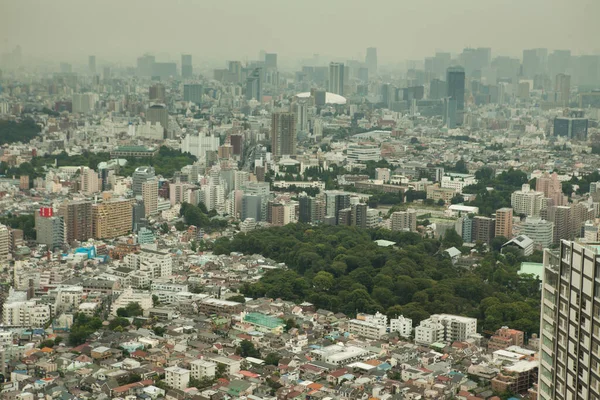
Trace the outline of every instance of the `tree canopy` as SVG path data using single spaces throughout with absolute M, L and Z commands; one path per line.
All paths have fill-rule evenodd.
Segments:
M 243 283 L 241 290 L 246 296 L 256 298 L 264 296 L 300 302 L 309 301 L 317 307 L 344 313 L 351 316 L 359 312 L 373 313 L 379 311 L 392 316 L 400 314 L 413 319 L 414 325 L 435 313 L 459 314 L 478 318 L 483 329 L 496 329 L 504 325 L 534 333 L 539 331 L 539 281 L 529 276 L 521 276 L 517 274 L 522 257 L 489 251 L 473 270 L 454 266 L 441 250 L 447 247 L 461 244 L 454 232 L 448 231 L 443 242 L 425 238 L 411 232 L 393 232 L 385 229 L 367 230 L 341 226 L 313 226 L 301 224 L 289 224 L 285 226 L 258 230 L 238 235 L 232 239 L 218 239 L 213 247 L 216 254 L 226 254 L 236 251 L 248 254 L 259 254 L 287 264 L 288 269 L 269 270 L 257 283 Z M 380 247 L 374 242 L 377 238 L 397 242 L 398 247 Z

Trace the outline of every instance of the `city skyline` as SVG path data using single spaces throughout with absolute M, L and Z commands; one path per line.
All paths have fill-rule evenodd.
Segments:
M 600 13 L 600 4 L 585 0 L 552 2 L 552 7 L 542 0 L 532 0 L 519 6 L 522 12 L 516 13 L 509 3 L 492 0 L 483 7 L 473 0 L 461 0 L 452 3 L 452 8 L 428 1 L 416 4 L 381 1 L 372 18 L 366 18 L 364 9 L 337 0 L 321 4 L 312 1 L 282 6 L 266 0 L 250 4 L 234 0 L 230 0 L 207 6 L 185 2 L 174 5 L 156 2 L 149 6 L 136 1 L 121 3 L 111 1 L 81 6 L 79 2 L 65 1 L 35 4 L 30 1 L 10 2 L 0 17 L 0 53 L 8 52 L 20 44 L 25 54 L 38 59 L 87 63 L 88 54 L 95 54 L 99 62 L 132 64 L 139 55 L 146 52 L 156 54 L 157 60 L 180 62 L 181 54 L 191 54 L 197 63 L 210 63 L 231 59 L 254 60 L 261 50 L 278 53 L 282 68 L 318 53 L 324 60 L 364 59 L 367 47 L 377 47 L 379 64 L 394 64 L 408 60 L 420 60 L 442 50 L 457 54 L 466 47 L 491 47 L 493 56 L 504 55 L 521 58 L 523 48 L 571 49 L 574 55 L 600 53 L 600 47 L 594 40 L 600 33 L 600 26 L 592 24 L 592 16 Z M 563 25 L 565 20 L 580 21 L 579 30 L 566 33 L 553 27 Z M 344 40 L 330 40 L 331 32 L 344 32 Z M 155 25 L 149 21 L 160 21 L 162 29 L 157 32 Z M 53 34 L 46 34 L 49 24 Z M 398 15 L 411 17 L 397 20 Z M 91 22 L 88 16 L 93 13 L 95 17 Z M 111 29 L 104 29 L 108 21 Z M 28 24 L 20 23 L 26 17 Z

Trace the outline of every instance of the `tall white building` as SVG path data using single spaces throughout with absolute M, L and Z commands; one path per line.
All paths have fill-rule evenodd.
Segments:
M 135 303 L 139 304 L 145 314 L 153 305 L 152 297 L 151 293 L 147 291 L 139 292 L 134 291 L 132 288 L 126 288 L 123 292 L 112 304 L 111 308 L 111 312 L 113 315 L 117 315 L 117 310 L 120 308 L 125 308 L 131 303 Z
M 155 179 L 150 181 L 144 182 L 141 185 L 141 190 L 142 198 L 144 203 L 145 215 L 148 216 L 156 214 L 158 211 L 158 181 Z
M 523 184 L 521 190 L 513 192 L 511 196 L 511 204 L 515 215 L 523 214 L 529 217 L 538 217 L 543 206 L 544 202 L 544 193 L 531 190 L 530 185 L 528 184 Z
M 415 343 L 428 345 L 437 342 L 443 342 L 464 341 L 477 332 L 477 319 L 447 314 L 434 314 L 427 319 L 420 322 L 419 326 L 415 328 Z
M 190 377 L 190 370 L 189 370 L 175 366 L 165 368 L 165 381 L 168 386 L 174 389 L 183 390 L 187 388 L 189 383 Z
M 35 299 L 27 300 L 27 293 L 23 291 L 15 291 L 11 287 L 8 296 L 3 305 L 2 321 L 4 326 L 23 326 L 42 327 L 50 321 L 51 315 L 50 305 L 46 304 L 38 304 L 38 300 Z
M 559 251 L 546 250 L 544 254 L 544 269 L 541 312 L 541 350 L 538 391 L 538 400 L 600 399 L 600 243 L 579 243 L 562 240 Z
M 552 222 L 544 220 L 540 218 L 527 218 L 525 222 L 521 225 L 521 234 L 525 235 L 533 240 L 534 244 L 542 247 L 543 248 L 548 248 L 552 245 L 553 241 L 553 237 L 554 225 Z
M 407 338 L 410 337 L 413 329 L 412 326 L 412 319 L 403 317 L 402 315 L 396 318 L 390 319 L 390 333 L 394 332 L 398 332 L 400 336 Z
M 373 144 L 359 143 L 361 144 L 350 144 L 347 149 L 347 157 L 349 162 L 358 163 L 364 163 L 368 161 L 379 161 L 381 158 L 381 151 L 379 145 Z
M 72 113 L 88 113 L 94 110 L 99 97 L 97 93 L 76 93 L 72 95 Z
M 98 177 L 98 173 L 94 170 L 87 167 L 82 167 L 80 173 L 80 189 L 83 194 L 87 195 L 91 195 L 100 191 L 100 181 Z
M 188 152 L 200 159 L 206 159 L 206 152 L 216 152 L 220 144 L 220 140 L 218 136 L 202 133 L 196 134 L 188 134 L 182 139 L 180 148 L 182 152 Z
M 0 261 L 5 261 L 10 258 L 11 242 L 11 235 L 8 227 L 4 225 L 0 224 Z

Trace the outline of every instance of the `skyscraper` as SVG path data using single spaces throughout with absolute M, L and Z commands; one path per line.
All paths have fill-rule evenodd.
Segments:
M 92 222 L 92 203 L 88 201 L 73 201 L 63 203 L 59 211 L 60 216 L 62 216 L 64 223 L 66 234 L 66 242 L 70 244 L 75 241 L 86 241 L 93 237 Z
M 169 117 L 167 108 L 162 104 L 155 104 L 150 106 L 147 111 L 146 120 L 153 124 L 160 123 L 166 133 L 168 126 L 168 121 Z
M 181 57 L 182 70 L 181 74 L 183 79 L 191 78 L 193 74 L 192 60 L 192 56 L 189 54 L 183 54 Z
M 153 67 L 155 62 L 155 57 L 146 53 L 145 55 L 137 59 L 137 74 L 140 76 L 152 76 Z
M 555 76 L 558 74 L 564 74 L 568 71 L 571 66 L 571 50 L 554 50 L 548 57 L 548 67 L 550 76 Z
M 377 54 L 377 49 L 374 47 L 369 47 L 368 49 L 367 47 L 365 62 L 369 71 L 370 74 L 375 75 L 377 74 L 378 67 Z
M 95 73 L 96 75 L 96 56 L 94 55 L 90 55 L 88 58 L 88 67 L 90 74 L 94 75 Z
M 202 103 L 203 87 L 201 84 L 185 84 L 184 87 L 184 101 L 188 101 L 199 105 Z
M 246 80 L 246 100 L 250 100 L 254 99 L 262 103 L 263 83 L 263 72 L 261 67 L 257 67 L 251 73 Z
M 151 215 L 156 214 L 158 207 L 158 182 L 154 176 L 151 180 L 143 181 L 141 184 L 141 193 L 143 201 L 144 206 L 144 210 L 146 218 Z
M 447 70 L 447 96 L 456 101 L 456 108 L 458 112 L 464 111 L 465 85 L 465 72 L 463 68 L 459 66 L 449 67 Z
M 344 63 L 339 63 L 331 62 L 329 66 L 329 92 L 343 96 L 344 94 Z
M 544 250 L 544 267 L 540 329 L 541 333 L 541 350 L 538 390 L 538 400 L 595 399 L 600 398 L 600 372 L 599 368 L 600 346 L 600 307 L 598 303 L 600 299 L 600 257 L 598 243 L 585 244 L 567 241 L 561 241 L 559 250 Z
M 569 106 L 570 90 L 570 75 L 566 75 L 560 72 L 555 79 L 555 102 L 560 105 L 565 106 Z
M 523 50 L 522 75 L 526 78 L 533 78 L 537 75 L 546 73 L 546 70 L 548 62 L 548 50 L 543 48 L 533 49 Z
M 278 158 L 284 155 L 296 156 L 296 114 L 289 112 L 276 112 L 272 114 L 271 139 L 272 148 L 271 151 L 274 157 Z
M 264 58 L 265 66 L 268 69 L 277 69 L 277 54 L 275 53 L 266 53 Z

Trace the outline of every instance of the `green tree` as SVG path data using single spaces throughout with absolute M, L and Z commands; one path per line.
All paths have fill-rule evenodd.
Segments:
M 243 340 L 237 348 L 236 350 L 236 354 L 240 355 L 242 357 L 251 357 L 260 358 L 260 352 L 256 349 L 254 344 L 250 341 L 246 340 Z
M 269 353 L 265 358 L 264 360 L 267 365 L 272 365 L 277 366 L 279 363 L 280 357 L 278 353 Z

